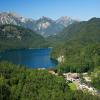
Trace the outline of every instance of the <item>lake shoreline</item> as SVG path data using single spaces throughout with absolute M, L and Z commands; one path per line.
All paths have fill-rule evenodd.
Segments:
M 23 65 L 30 68 L 52 68 L 56 66 L 57 65 L 57 61 L 54 59 L 50 57 L 52 49 L 52 47 L 47 47 L 49 48 L 30 48 L 16 49 L 12 49 L 6 50 L 0 53 L 0 60 L 5 60 L 11 62 L 15 64 Z

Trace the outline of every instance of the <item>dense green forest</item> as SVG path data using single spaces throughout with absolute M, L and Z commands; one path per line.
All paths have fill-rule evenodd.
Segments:
M 0 50 L 8 49 L 12 48 L 16 49 L 14 48 L 25 48 L 40 47 L 45 47 L 47 45 L 45 39 L 41 36 L 36 33 L 36 32 L 29 29 L 26 29 L 20 26 L 12 25 L 1 25 L 0 28 Z
M 74 91 L 70 90 L 69 86 L 68 85 L 65 81 L 63 77 L 59 76 L 56 76 L 51 74 L 46 70 L 29 69 L 22 66 L 17 66 L 13 64 L 6 62 L 0 62 L 0 100 L 100 100 L 100 98 L 98 96 L 94 96 L 88 93 L 88 92 L 76 91 L 78 90 Z
M 63 64 L 59 65 L 59 71 L 62 72 L 70 72 L 68 71 L 75 72 L 83 72 L 92 71 L 95 67 L 100 66 L 100 27 L 100 18 L 93 18 L 88 21 L 78 22 L 80 23 L 75 23 L 71 25 L 66 28 L 56 37 L 50 37 L 47 39 L 51 40 L 51 44 L 55 47 L 54 48 L 52 55 L 54 58 L 58 58 L 59 56 L 64 55 L 65 59 L 65 62 Z
M 100 90 L 100 66 L 98 66 L 98 67 L 94 69 L 94 71 L 90 73 L 90 75 L 92 79 L 92 84 L 96 89 Z

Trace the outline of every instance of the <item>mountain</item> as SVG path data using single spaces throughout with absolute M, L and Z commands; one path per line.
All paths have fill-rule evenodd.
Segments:
M 56 19 L 56 23 L 63 25 L 65 27 L 66 27 L 75 22 L 78 22 L 74 20 L 67 16 L 63 16 L 61 17 L 57 20 Z
M 1 25 L 0 28 L 0 50 L 3 49 L 18 48 L 28 48 L 45 46 L 46 41 L 45 40 L 42 36 L 36 33 L 36 32 L 29 29 L 24 28 L 20 26 L 12 25 Z
M 48 36 L 55 35 L 59 32 L 64 28 L 63 26 L 57 23 L 55 23 L 57 22 L 51 19 L 46 17 L 41 17 L 43 18 L 38 19 L 36 22 L 37 29 L 35 30 L 39 33 L 42 33 L 40 34 L 47 37 Z
M 31 26 L 35 24 L 35 20 L 27 18 L 25 18 L 15 13 L 11 13 L 3 12 L 1 13 L 0 14 L 0 25 L 3 25 L 8 24 L 22 26 L 30 29 L 34 26 Z
M 100 25 L 100 18 L 93 18 L 87 21 L 85 21 L 74 23 L 70 25 L 61 32 L 59 33 L 57 37 L 55 37 L 56 39 L 64 41 L 76 41 L 84 43 L 93 42 L 100 42 L 100 37 L 99 39 L 100 35 L 100 27 L 99 29 Z
M 49 37 L 48 39 L 52 44 L 54 47 L 54 49 L 52 55 L 55 58 L 57 58 L 63 55 L 64 57 L 64 63 L 61 65 L 60 65 L 58 70 L 62 72 L 87 72 L 92 70 L 100 66 L 100 18 L 92 18 L 91 20 L 74 23 L 70 25 L 61 32 L 60 31 L 59 35 L 53 37 Z
M 53 35 L 55 35 L 64 29 L 64 28 L 73 23 L 77 21 L 72 19 L 71 18 L 66 16 L 64 17 L 62 17 L 57 20 L 53 20 L 47 17 L 44 17 L 44 16 L 41 18 L 37 20 L 34 20 L 29 18 L 25 18 L 15 13 L 11 13 L 4 12 L 0 13 L 0 23 L 1 25 L 8 24 L 23 26 L 23 27 L 28 28 L 32 30 L 34 30 L 38 33 L 45 37 Z
M 15 14 L 17 13 L 11 13 L 4 12 L 0 13 L 0 24 L 8 24 L 21 25 L 22 23 L 26 23 L 28 19 L 25 18 L 20 16 L 20 15 Z

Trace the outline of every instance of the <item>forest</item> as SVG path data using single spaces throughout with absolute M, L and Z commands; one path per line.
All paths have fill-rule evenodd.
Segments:
M 86 91 L 87 92 L 83 92 L 79 90 L 71 91 L 67 83 L 65 82 L 64 78 L 60 76 L 56 76 L 49 73 L 48 70 L 41 70 L 33 69 L 29 69 L 23 66 L 15 65 L 11 63 L 5 62 L 0 62 L 0 100 L 100 100 L 100 97 L 96 96 L 94 96 L 90 94 Z

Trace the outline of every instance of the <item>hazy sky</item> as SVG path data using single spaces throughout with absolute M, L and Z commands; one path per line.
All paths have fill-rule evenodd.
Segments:
M 46 16 L 51 18 L 56 19 L 62 16 L 68 16 L 73 18 L 74 19 L 83 20 L 87 20 L 91 18 L 92 17 L 100 17 L 100 0 L 0 0 L 0 12 L 8 11 L 13 12 L 15 12 L 25 17 L 36 19 L 42 16 Z

